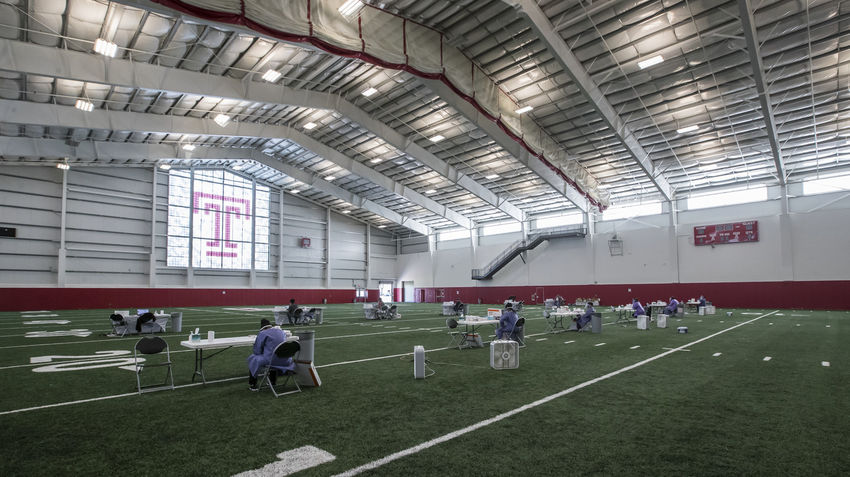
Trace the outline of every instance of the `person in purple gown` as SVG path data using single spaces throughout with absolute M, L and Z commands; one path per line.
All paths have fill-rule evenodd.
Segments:
M 676 315 L 679 303 L 674 297 L 670 297 L 669 302 L 664 312 L 666 315 L 671 316 Z
M 641 303 L 635 298 L 633 298 L 632 307 L 634 311 L 633 316 L 637 317 L 637 316 L 646 314 L 645 310 Z
M 273 327 L 267 319 L 261 319 L 261 328 L 254 342 L 252 354 L 248 357 L 249 379 L 249 388 L 254 391 L 258 390 L 257 374 L 263 366 L 268 365 L 272 367 L 270 378 L 274 385 L 278 372 L 295 371 L 295 364 L 292 358 L 280 358 L 273 353 L 278 345 L 286 340 L 287 336 L 286 332 L 278 327 Z

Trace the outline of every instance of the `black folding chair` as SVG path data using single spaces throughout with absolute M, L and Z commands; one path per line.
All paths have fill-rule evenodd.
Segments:
M 283 372 L 284 382 L 279 385 L 275 385 L 272 373 L 278 373 L 273 365 L 269 364 L 262 367 L 258 373 L 259 381 L 259 389 L 262 389 L 263 385 L 267 384 L 276 398 L 282 395 L 300 392 L 302 391 L 296 379 L 292 379 L 297 373 L 290 370 Z M 290 342 L 281 342 L 275 349 L 274 354 L 279 358 L 285 359 L 294 357 L 300 350 L 300 344 L 295 340 Z M 291 379 L 294 384 L 296 389 L 284 392 L 284 390 Z
M 174 389 L 172 365 L 169 348 L 167 342 L 160 337 L 147 337 L 139 339 L 134 348 L 134 359 L 137 382 L 137 388 L 140 395 L 143 389 L 147 391 L 153 391 L 165 389 Z M 142 386 L 140 375 L 143 370 L 155 367 L 167 367 L 167 371 L 164 383 L 160 385 L 150 385 Z M 152 362 L 150 357 L 163 353 L 165 351 L 165 361 L 158 361 Z M 140 363 L 140 354 L 145 356 Z

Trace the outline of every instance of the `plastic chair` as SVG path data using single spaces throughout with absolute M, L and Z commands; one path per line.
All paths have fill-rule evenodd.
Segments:
M 167 342 L 160 337 L 147 337 L 139 339 L 134 347 L 134 359 L 138 391 L 141 395 L 143 388 L 147 391 L 152 391 L 170 388 L 172 391 L 174 388 L 172 366 L 170 358 L 170 351 Z M 146 368 L 161 367 L 168 367 L 165 380 L 162 385 L 154 385 L 142 386 L 141 383 L 140 375 Z M 150 356 L 160 354 L 165 351 L 165 361 L 151 362 L 147 358 L 143 358 L 141 362 L 139 360 L 139 354 Z
M 258 389 L 261 389 L 265 383 L 269 387 L 276 398 L 283 395 L 299 392 L 302 392 L 297 380 L 291 378 L 297 374 L 292 370 L 283 370 L 271 364 L 266 364 L 258 371 L 259 384 Z M 293 358 L 301 349 L 299 342 L 295 341 L 285 342 L 280 343 L 274 350 L 274 354 L 279 358 L 284 359 Z M 284 377 L 283 383 L 277 386 L 273 381 L 272 372 L 280 371 Z M 283 391 L 291 379 L 294 384 L 296 389 L 288 391 Z
M 524 339 L 524 330 L 525 318 L 520 317 L 516 321 L 512 330 L 509 335 L 509 339 L 519 342 L 520 347 L 525 347 L 526 345 Z
M 460 350 L 466 342 L 466 334 L 458 328 L 458 322 L 453 318 L 447 318 L 446 321 L 447 328 L 450 329 L 448 333 L 451 339 L 451 341 L 448 346 L 451 347 L 456 347 Z

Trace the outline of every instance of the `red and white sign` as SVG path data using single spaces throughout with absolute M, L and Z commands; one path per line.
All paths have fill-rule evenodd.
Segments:
M 698 246 L 709 245 L 735 243 L 754 242 L 758 242 L 758 221 L 748 221 L 723 224 L 699 226 L 694 227 L 694 244 Z

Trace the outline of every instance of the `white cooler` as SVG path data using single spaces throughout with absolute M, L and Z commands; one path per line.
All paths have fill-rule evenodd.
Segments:
M 518 368 L 519 362 L 519 345 L 516 341 L 506 340 L 495 340 L 490 342 L 490 364 L 493 369 L 513 369 Z
M 649 319 L 647 315 L 638 315 L 637 318 L 637 329 L 642 330 L 646 330 L 648 329 L 648 325 Z
M 656 324 L 657 328 L 667 328 L 667 321 L 668 315 L 664 314 L 659 314 L 656 318 Z

